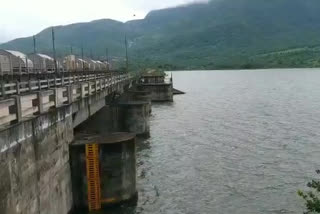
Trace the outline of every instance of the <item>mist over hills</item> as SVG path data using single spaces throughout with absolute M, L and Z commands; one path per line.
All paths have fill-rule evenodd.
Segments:
M 74 52 L 80 54 L 80 49 L 83 45 L 86 56 L 100 57 L 104 56 L 106 47 L 108 47 L 110 55 L 117 57 L 124 57 L 125 53 L 124 42 L 125 33 L 128 38 L 130 63 L 133 67 L 144 66 L 165 66 L 175 69 L 200 69 L 233 68 L 276 67 L 313 67 L 320 66 L 320 1 L 315 0 L 213 0 L 208 3 L 200 3 L 153 11 L 148 14 L 145 19 L 131 21 L 124 23 L 108 19 L 98 20 L 86 23 L 78 23 L 70 25 L 55 27 L 57 49 L 58 55 L 62 56 L 70 53 L 70 48 L 72 44 Z M 16 39 L 0 45 L 0 48 L 19 50 L 27 53 L 33 50 L 32 37 Z M 51 28 L 42 31 L 36 35 L 38 51 L 51 54 Z

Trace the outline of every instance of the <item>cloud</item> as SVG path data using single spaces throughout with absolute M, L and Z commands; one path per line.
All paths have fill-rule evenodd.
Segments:
M 46 27 L 57 25 L 64 25 L 79 22 L 85 22 L 97 19 L 109 18 L 121 21 L 126 21 L 135 18 L 144 18 L 147 13 L 151 10 L 164 8 L 194 2 L 196 0 L 163 0 L 159 1 L 153 0 L 116 0 L 112 1 L 100 0 L 54 0 L 11 0 L 9 1 L 2 1 L 0 9 L 0 19 L 2 23 L 0 25 L 0 43 L 16 38 L 29 36 L 37 33 Z

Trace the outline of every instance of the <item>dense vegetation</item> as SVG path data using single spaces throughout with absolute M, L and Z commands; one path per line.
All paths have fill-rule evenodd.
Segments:
M 169 69 L 211 69 L 286 67 L 320 67 L 320 0 L 213 0 L 207 4 L 195 4 L 149 12 L 145 19 L 124 23 L 111 20 L 99 20 L 87 23 L 81 23 L 65 26 L 56 27 L 56 39 L 59 56 L 70 53 L 70 46 L 74 46 L 74 52 L 80 54 L 80 46 L 84 47 L 86 55 L 90 56 L 92 51 L 92 55 L 97 58 L 105 55 L 105 48 L 108 47 L 111 55 L 118 61 L 123 60 L 125 54 L 124 43 L 124 35 L 127 34 L 129 47 L 130 66 L 135 68 L 146 67 L 159 67 Z M 20 50 L 26 52 L 32 52 L 32 37 L 13 40 L 0 46 L 0 48 L 7 48 Z M 46 29 L 37 35 L 38 49 L 43 52 L 51 53 L 50 29 Z

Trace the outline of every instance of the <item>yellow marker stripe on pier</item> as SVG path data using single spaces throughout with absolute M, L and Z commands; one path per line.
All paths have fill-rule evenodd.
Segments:
M 88 198 L 88 203 L 89 211 L 93 211 L 102 209 L 101 208 L 101 197 L 100 176 L 99 155 L 99 146 L 96 144 L 87 144 L 86 147 L 86 166 L 87 176 Z

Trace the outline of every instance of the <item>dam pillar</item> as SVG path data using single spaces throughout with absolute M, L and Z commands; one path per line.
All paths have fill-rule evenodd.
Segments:
M 137 201 L 136 176 L 136 152 L 135 135 L 127 133 L 114 133 L 112 134 L 103 136 L 93 135 L 77 135 L 74 144 L 70 147 L 71 157 L 71 164 L 74 204 L 77 209 L 82 209 L 86 207 L 91 211 L 98 210 L 106 206 L 113 205 L 127 201 Z
M 130 101 L 131 100 L 133 100 L 144 101 L 148 103 L 147 107 L 150 114 L 152 111 L 151 94 L 149 91 L 135 90 L 131 90 L 129 91 L 128 92 Z
M 130 132 L 134 133 L 139 136 L 147 136 L 147 138 L 150 134 L 150 126 L 149 122 L 150 114 L 150 103 L 147 101 L 133 101 L 127 100 L 129 101 L 120 101 L 115 104 L 114 103 L 114 107 L 118 109 L 118 127 L 119 131 L 123 131 Z

